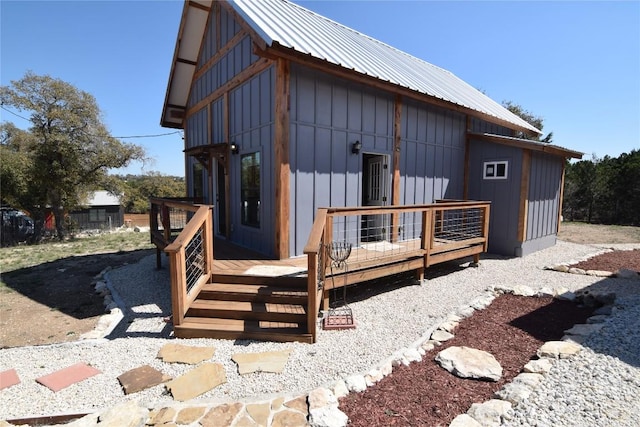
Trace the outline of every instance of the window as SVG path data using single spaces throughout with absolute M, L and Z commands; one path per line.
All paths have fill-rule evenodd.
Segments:
M 105 221 L 106 217 L 106 209 L 90 209 L 89 212 L 89 221 L 92 222 L 101 222 Z
M 241 224 L 258 228 L 260 224 L 260 152 L 255 152 L 241 156 Z
M 490 162 L 484 162 L 483 175 L 484 179 L 508 179 L 508 161 L 492 161 Z
M 203 181 L 204 177 L 203 168 L 202 164 L 196 161 L 195 160 L 192 167 L 193 177 L 193 191 L 192 195 L 198 202 L 202 202 L 204 197 L 204 188 Z

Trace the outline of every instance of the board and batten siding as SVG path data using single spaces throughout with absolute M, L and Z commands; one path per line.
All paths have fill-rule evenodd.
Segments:
M 250 79 L 229 93 L 229 133 L 230 143 L 236 143 L 240 153 L 231 155 L 229 164 L 230 184 L 230 208 L 231 240 L 240 245 L 270 256 L 274 255 L 275 222 L 274 207 L 275 194 L 274 171 L 274 97 L 275 71 L 273 66 Z M 241 160 L 243 155 L 260 152 L 260 228 L 241 225 Z
M 291 68 L 290 87 L 290 136 L 289 155 L 291 172 L 290 189 L 290 236 L 289 249 L 291 255 L 301 255 L 309 235 L 317 209 L 323 207 L 348 206 L 358 206 L 362 204 L 362 152 L 388 155 L 391 163 L 393 147 L 394 98 L 390 95 L 368 89 L 363 86 L 328 76 L 293 64 Z M 352 154 L 351 147 L 356 140 L 362 143 L 361 154 Z
M 527 209 L 526 240 L 522 246 L 522 256 L 545 248 L 555 244 L 558 227 L 558 211 L 560 204 L 560 186 L 562 181 L 563 165 L 564 159 L 557 156 L 534 152 L 531 156 Z
M 473 200 L 486 200 L 491 201 L 491 210 L 489 228 L 489 252 L 507 255 L 515 255 L 520 245 L 518 237 L 518 224 L 522 161 L 522 150 L 515 147 L 476 140 L 472 139 L 469 144 L 469 159 L 468 190 L 469 198 Z M 483 164 L 489 161 L 508 161 L 508 179 L 483 179 Z
M 207 108 L 202 108 L 187 118 L 185 122 L 185 149 L 207 144 L 209 139 L 209 135 L 207 119 Z M 194 183 L 195 179 L 194 172 L 194 167 L 198 162 L 193 156 L 186 156 L 185 169 L 186 167 L 186 178 L 187 196 L 194 197 Z M 211 198 L 209 192 L 206 191 L 207 175 L 205 170 L 202 184 L 204 189 L 204 202 L 208 203 Z

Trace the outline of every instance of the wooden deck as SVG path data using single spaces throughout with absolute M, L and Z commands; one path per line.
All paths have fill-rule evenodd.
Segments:
M 458 258 L 473 256 L 475 261 L 486 248 L 488 229 L 488 205 L 482 205 L 483 215 L 474 221 L 481 221 L 481 235 L 459 232 L 468 228 L 469 215 L 457 216 L 456 230 L 444 230 L 444 221 L 436 215 L 435 205 L 409 208 L 411 212 L 419 212 L 422 217 L 420 225 L 421 234 L 415 238 L 373 241 L 354 244 L 346 261 L 347 269 L 333 268 L 325 247 L 332 241 L 331 234 L 336 226 L 330 218 L 348 215 L 361 215 L 363 210 L 359 208 L 326 210 L 318 215 L 304 255 L 282 260 L 274 260 L 211 235 L 212 219 L 210 206 L 189 206 L 192 218 L 180 233 L 164 232 L 156 227 L 162 222 L 172 229 L 170 218 L 157 216 L 161 209 L 155 209 L 155 229 L 151 229 L 152 241 L 170 256 L 174 334 L 182 338 L 203 337 L 226 339 L 243 339 L 314 342 L 317 338 L 316 326 L 320 308 L 329 309 L 329 290 L 412 270 L 420 279 L 428 266 Z M 437 205 L 442 219 L 445 210 L 453 207 Z M 173 209 L 180 204 L 167 202 Z M 367 209 L 366 214 L 370 215 L 373 210 Z

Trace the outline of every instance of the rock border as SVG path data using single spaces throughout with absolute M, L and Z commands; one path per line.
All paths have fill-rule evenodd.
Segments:
M 94 340 L 98 340 L 103 339 L 113 331 L 124 317 L 124 312 L 126 305 L 113 286 L 110 282 L 108 272 L 113 268 L 109 266 L 104 269 L 94 277 L 91 283 L 94 287 L 95 293 L 103 297 L 103 303 L 106 313 L 100 317 L 94 329 L 83 334 L 79 337 L 79 341 Z

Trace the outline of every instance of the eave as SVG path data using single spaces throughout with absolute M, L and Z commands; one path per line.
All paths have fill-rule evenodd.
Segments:
M 499 144 L 541 152 L 565 158 L 570 158 L 581 159 L 584 153 L 568 149 L 551 144 L 519 138 L 505 136 L 485 133 L 468 132 L 467 135 L 472 140 L 480 140 Z

